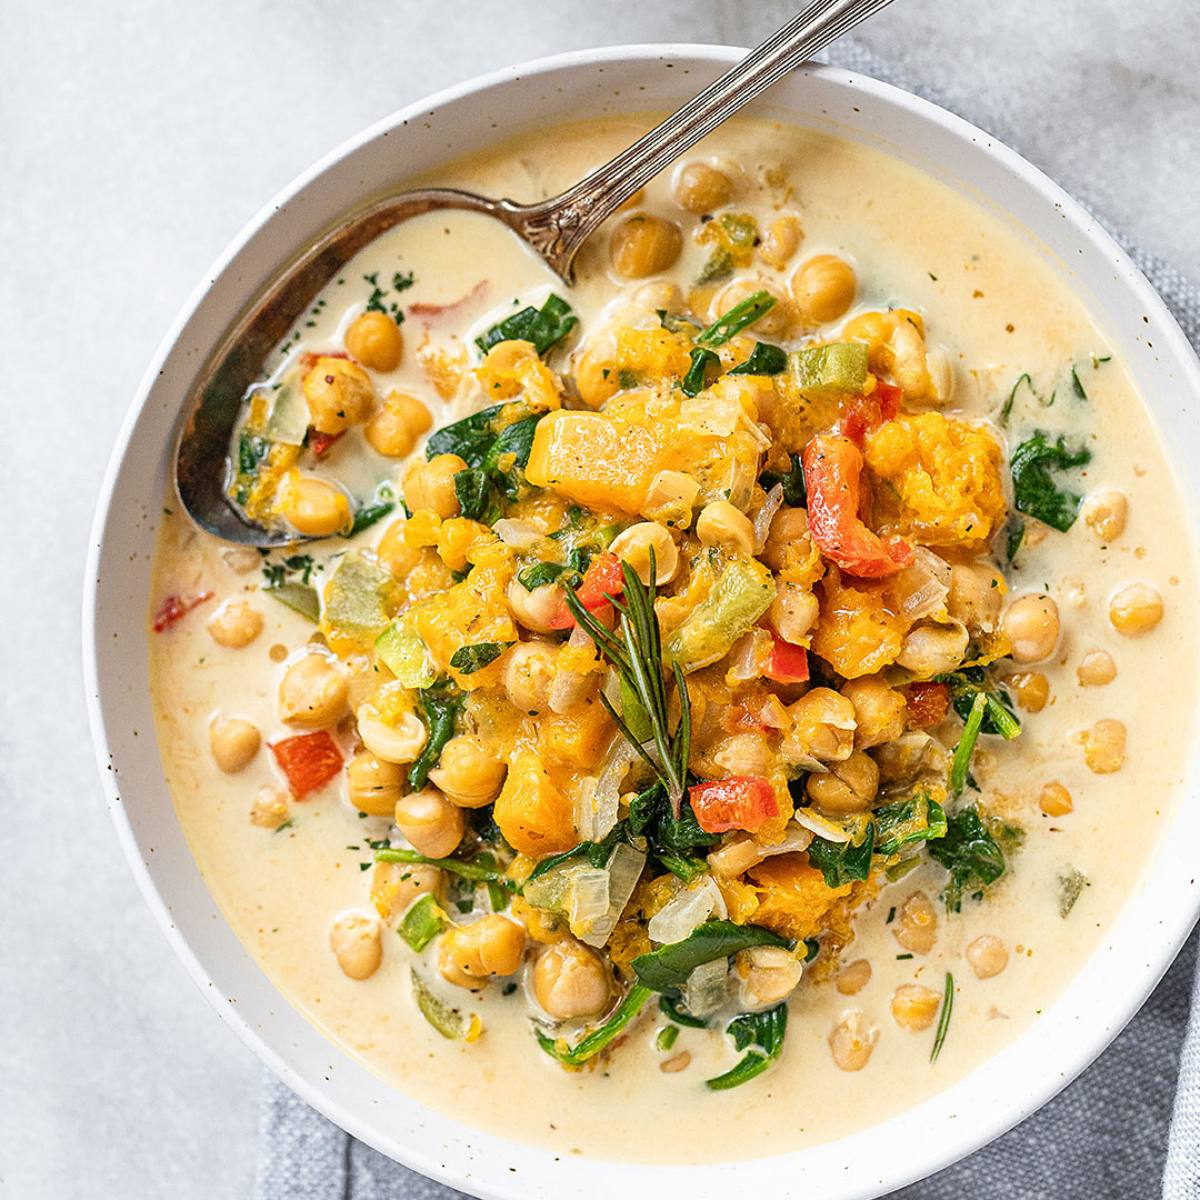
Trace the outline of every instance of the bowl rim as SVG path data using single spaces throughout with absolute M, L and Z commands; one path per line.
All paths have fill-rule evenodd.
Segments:
M 576 50 L 542 57 L 472 77 L 402 107 L 337 145 L 287 184 L 248 220 L 193 289 L 156 349 L 123 420 L 103 478 L 91 530 L 84 583 L 82 625 L 84 687 L 92 739 L 103 790 L 118 839 L 142 896 L 190 977 L 229 1026 L 268 1068 L 303 1100 L 348 1133 L 391 1158 L 435 1180 L 491 1200 L 522 1200 L 530 1193 L 513 1176 L 488 1178 L 396 1141 L 340 1105 L 309 1082 L 257 1032 L 248 1019 L 216 988 L 197 951 L 173 921 L 169 904 L 156 883 L 120 797 L 110 753 L 97 641 L 100 569 L 115 490 L 139 420 L 159 374 L 214 281 L 227 271 L 268 218 L 355 150 L 427 112 L 522 78 L 611 62 L 650 64 L 658 60 L 689 60 L 703 66 L 731 65 L 747 51 L 721 44 L 645 43 Z M 961 1121 L 938 1148 L 871 1181 L 865 1172 L 826 1193 L 830 1197 L 872 1197 L 934 1174 L 997 1138 L 1048 1102 L 1102 1053 L 1144 1003 L 1174 959 L 1200 915 L 1200 892 L 1192 879 L 1190 900 L 1163 916 L 1150 941 L 1145 968 L 1100 1025 L 1040 1079 L 994 1103 L 983 1121 Z M 960 138 L 983 144 L 990 155 L 1055 208 L 1119 270 L 1120 286 L 1133 291 L 1146 313 L 1153 313 L 1157 338 L 1166 340 L 1165 355 L 1181 370 L 1185 391 L 1200 398 L 1200 360 L 1171 312 L 1125 251 L 1087 210 L 1045 174 L 999 140 L 937 104 L 860 72 L 809 62 L 796 70 L 868 95 Z M 644 1178 L 708 1171 L 719 1177 L 734 1169 L 774 1162 L 782 1166 L 843 1139 L 774 1157 L 702 1166 L 651 1165 L 579 1158 L 586 1170 L 633 1171 Z M 848 1136 L 861 1136 L 928 1106 L 929 1101 Z M 502 1143 L 537 1155 L 551 1152 L 496 1135 Z M 1152 857 L 1160 855 L 1167 830 L 1178 821 L 1178 811 L 1170 817 Z M 933 1098 L 955 1091 L 985 1067 L 986 1063 Z M 1107 937 L 1120 919 L 1119 913 L 1103 936 Z M 995 1058 L 1022 1042 L 1023 1034 Z

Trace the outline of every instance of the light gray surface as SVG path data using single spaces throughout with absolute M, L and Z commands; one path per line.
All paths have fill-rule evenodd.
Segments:
M 5 633 L 0 713 L 0 848 L 5 866 L 0 951 L 0 1195 L 29 1200 L 104 1197 L 198 1199 L 247 1196 L 253 1178 L 257 1063 L 219 1022 L 169 953 L 124 868 L 100 800 L 79 696 L 78 611 L 86 531 L 110 445 L 152 348 L 209 263 L 255 209 L 321 152 L 404 102 L 467 76 L 539 54 L 606 43 L 660 40 L 752 42 L 793 9 L 778 0 L 661 0 L 655 7 L 631 2 L 492 0 L 437 5 L 385 0 L 206 0 L 205 4 L 7 0 L 0 47 L 0 393 L 8 453 L 0 482 L 5 585 L 0 591 L 0 627 Z M 1194 48 L 1200 41 L 1200 11 L 1191 0 L 1063 0 L 1052 7 L 1036 0 L 899 0 L 862 38 L 882 56 L 900 50 L 912 69 L 1097 207 L 1145 247 L 1200 279 L 1199 130 Z M 1004 98 L 988 109 L 973 99 L 984 74 Z

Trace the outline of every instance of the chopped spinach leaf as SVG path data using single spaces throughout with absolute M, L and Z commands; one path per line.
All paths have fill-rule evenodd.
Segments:
M 443 454 L 456 454 L 473 467 L 481 467 L 494 443 L 504 419 L 502 415 L 507 405 L 498 403 L 435 431 L 429 437 L 426 447 L 426 458 L 430 459 Z
M 786 1031 L 788 1007 L 785 1002 L 765 1012 L 741 1014 L 731 1020 L 726 1029 L 737 1050 L 748 1050 L 743 1058 L 730 1070 L 705 1082 L 710 1090 L 726 1090 L 744 1083 L 760 1074 L 781 1055 Z
M 658 782 L 634 798 L 630 806 L 628 826 L 633 837 L 646 837 L 649 851 L 667 870 L 689 881 L 707 869 L 706 863 L 691 852 L 716 844 L 720 838 L 701 829 L 686 795 L 682 800 L 678 819 L 673 816 L 665 788 Z
M 554 1039 L 535 1028 L 535 1035 L 541 1048 L 547 1053 L 565 1065 L 580 1066 L 598 1054 L 622 1032 L 639 1013 L 653 993 L 651 989 L 639 983 L 633 985 L 616 1010 L 603 1022 L 592 1030 L 574 1047 L 569 1047 L 563 1039 Z
M 464 675 L 472 674 L 491 664 L 511 646 L 513 642 L 496 643 L 492 642 L 485 642 L 460 647 L 451 655 L 450 666 Z
M 1021 733 L 1021 724 L 1015 712 L 1013 701 L 1007 690 L 994 682 L 983 667 L 975 666 L 937 676 L 936 680 L 949 686 L 951 701 L 957 715 L 965 722 L 969 717 L 976 695 L 982 692 L 986 697 L 986 709 L 980 729 L 981 733 L 1001 736 L 1010 741 Z
M 556 294 L 550 294 L 539 311 L 530 305 L 489 328 L 484 335 L 474 340 L 480 351 L 486 354 L 494 345 L 507 340 L 525 340 L 533 343 L 540 355 L 565 338 L 578 323 L 578 317 L 574 315 L 568 303 Z
M 680 1025 L 695 1028 L 708 1028 L 708 1023 L 703 1019 L 696 1017 L 686 1010 L 681 999 L 669 993 L 661 993 L 659 1001 L 660 1010 L 671 1020 Z
M 469 467 L 454 474 L 453 484 L 462 516 L 468 519 L 491 524 L 499 515 L 496 507 L 491 480 L 487 471 L 481 468 Z
M 800 454 L 791 454 L 791 467 L 787 473 L 764 472 L 759 479 L 760 485 L 768 492 L 777 484 L 781 484 L 784 490 L 783 495 L 785 504 L 792 506 L 807 506 L 806 484 Z
M 1069 915 L 1085 888 L 1090 886 L 1090 881 L 1084 873 L 1073 866 L 1068 866 L 1059 872 L 1057 879 L 1058 889 L 1058 912 L 1060 917 L 1064 919 Z
M 865 880 L 869 877 L 875 838 L 875 826 L 871 823 L 862 842 L 856 846 L 852 842 L 838 843 L 819 837 L 814 838 L 808 850 L 810 864 L 822 872 L 827 888 L 837 888 L 854 881 Z
M 774 376 L 788 369 L 788 354 L 780 347 L 767 343 L 757 342 L 748 358 L 738 366 L 732 369 L 728 374 L 736 374 Z
M 1005 553 L 1008 563 L 1013 563 L 1023 543 L 1026 531 L 1026 524 L 1021 518 L 1014 516 L 1007 521 L 1005 528 Z
M 1081 499 L 1079 495 L 1056 485 L 1051 474 L 1052 470 L 1065 471 L 1085 465 L 1091 460 L 1091 453 L 1085 446 L 1069 449 L 1062 435 L 1052 444 L 1046 433 L 1040 430 L 1018 446 L 1010 459 L 1016 509 L 1062 532 L 1069 530 L 1076 520 Z
M 972 805 L 964 808 L 948 818 L 946 836 L 929 844 L 929 855 L 949 871 L 950 877 L 942 894 L 948 910 L 960 912 L 963 894 L 981 892 L 1003 875 L 1006 869 L 1005 854 L 997 840 L 982 819 L 977 808 Z
M 443 747 L 455 734 L 457 718 L 463 707 L 465 696 L 450 684 L 443 682 L 419 692 L 421 713 L 428 731 L 427 743 L 409 769 L 408 782 L 410 790 L 417 791 L 424 787 L 430 770 L 437 765 Z
M 756 946 L 781 946 L 791 950 L 793 943 L 768 929 L 752 924 L 738 925 L 726 920 L 708 920 L 681 941 L 663 946 L 634 958 L 631 964 L 641 983 L 648 988 L 661 992 L 682 988 L 693 971 L 699 966 Z
M 707 371 L 710 366 L 718 366 L 720 361 L 718 356 L 711 350 L 698 346 L 691 350 L 690 355 L 691 364 L 681 383 L 681 388 L 686 396 L 694 397 L 705 388 Z
M 571 569 L 563 564 L 540 562 L 521 570 L 517 576 L 518 582 L 528 591 L 532 591 L 539 587 L 556 581 L 565 572 Z
M 894 855 L 905 845 L 942 838 L 948 829 L 944 808 L 922 790 L 907 799 L 886 804 L 875 810 L 875 853 L 886 856 Z

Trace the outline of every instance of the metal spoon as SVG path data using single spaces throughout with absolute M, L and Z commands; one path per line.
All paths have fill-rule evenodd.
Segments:
M 177 492 L 191 518 L 214 536 L 239 544 L 268 547 L 304 541 L 299 535 L 247 523 L 225 494 L 226 462 L 231 436 L 249 386 L 255 381 L 268 354 L 325 285 L 353 255 L 400 221 L 434 209 L 451 208 L 483 212 L 500 220 L 527 242 L 567 284 L 571 282 L 575 255 L 591 233 L 627 199 L 685 151 L 802 62 L 887 5 L 891 0 L 816 0 L 731 69 L 620 154 L 560 195 L 527 205 L 450 189 L 422 189 L 377 201 L 354 214 L 301 255 L 233 325 L 211 357 L 193 393 L 192 408 L 176 446 L 175 477 Z

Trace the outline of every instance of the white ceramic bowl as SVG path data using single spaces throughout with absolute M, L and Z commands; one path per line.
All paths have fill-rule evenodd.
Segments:
M 782 1157 L 704 1167 L 652 1167 L 575 1159 L 478 1133 L 391 1089 L 335 1047 L 282 999 L 218 914 L 186 844 L 161 775 L 148 694 L 146 627 L 150 560 L 179 409 L 200 364 L 235 315 L 287 260 L 357 203 L 503 135 L 586 115 L 625 111 L 672 108 L 726 68 L 740 52 L 717 47 L 649 46 L 589 51 L 546 59 L 465 83 L 395 114 L 322 160 L 261 211 L 214 266 L 167 334 L 130 410 L 104 482 L 90 548 L 84 615 L 86 682 L 97 755 L 114 824 L 142 890 L 180 958 L 223 1018 L 273 1071 L 316 1108 L 366 1143 L 428 1175 L 478 1196 L 528 1200 L 646 1195 L 694 1200 L 732 1193 L 818 1195 L 827 1200 L 873 1197 L 938 1170 L 993 1138 L 1035 1110 L 1084 1068 L 1115 1036 L 1156 984 L 1192 927 L 1200 902 L 1193 848 L 1200 840 L 1200 803 L 1182 802 L 1116 923 L 1068 990 L 1023 1037 L 961 1082 L 911 1111 L 838 1141 Z M 777 84 L 756 111 L 870 144 L 915 165 L 1021 229 L 1086 302 L 1145 395 L 1179 464 L 1197 458 L 1200 366 L 1174 320 L 1132 263 L 1079 206 L 1017 155 L 958 118 L 889 86 L 836 69 L 812 66 Z M 1190 511 L 1200 510 L 1200 475 L 1179 471 Z

